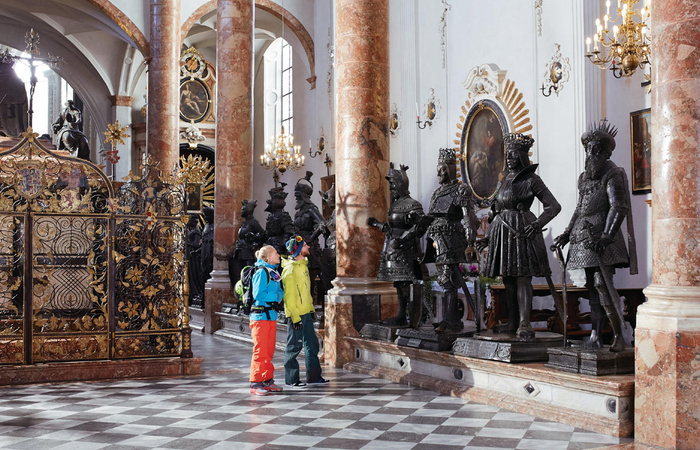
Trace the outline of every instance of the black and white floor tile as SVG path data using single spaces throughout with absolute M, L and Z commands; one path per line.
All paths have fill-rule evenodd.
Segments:
M 407 450 L 434 449 L 590 449 L 631 442 L 631 439 L 619 439 L 509 411 L 337 369 L 324 368 L 324 376 L 332 381 L 328 384 L 259 397 L 249 395 L 248 379 L 251 345 L 208 335 L 194 335 L 193 340 L 195 355 L 205 358 L 202 376 L 192 377 L 26 386 L 0 388 L 0 449 L 44 449 L 61 450 L 198 449 L 225 450 L 296 448 Z M 275 361 L 278 379 L 283 383 L 282 352 L 276 352 Z

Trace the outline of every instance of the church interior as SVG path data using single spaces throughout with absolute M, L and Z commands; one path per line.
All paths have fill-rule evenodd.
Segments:
M 0 444 L 0 448 L 315 448 L 669 448 L 700 448 L 700 293 L 698 144 L 700 139 L 700 0 L 488 0 L 0 0 Z M 267 244 L 284 258 L 297 257 L 286 242 L 296 236 L 309 245 L 308 268 L 314 323 L 326 385 L 255 398 L 247 392 L 254 331 L 236 286 Z M 288 310 L 277 322 L 274 364 L 279 385 L 293 320 Z

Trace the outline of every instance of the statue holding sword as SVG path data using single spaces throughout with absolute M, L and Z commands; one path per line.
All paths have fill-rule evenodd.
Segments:
M 631 274 L 637 274 L 637 261 L 626 171 L 610 160 L 615 144 L 616 129 L 605 119 L 593 125 L 580 137 L 586 153 L 585 168 L 578 181 L 578 203 L 568 226 L 554 241 L 555 246 L 561 248 L 568 243 L 568 269 L 584 268 L 586 273 L 586 285 L 590 293 L 592 332 L 584 347 L 588 349 L 599 349 L 603 347 L 601 332 L 607 317 L 614 335 L 610 351 L 619 352 L 626 348 L 622 333 L 624 321 L 620 299 L 613 282 L 615 268 L 629 267 Z M 621 225 L 627 217 L 627 234 L 630 252 L 626 249 Z

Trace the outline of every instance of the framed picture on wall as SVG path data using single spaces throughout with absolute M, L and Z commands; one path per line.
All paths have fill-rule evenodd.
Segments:
M 651 192 L 651 138 L 650 134 L 651 124 L 651 108 L 632 112 L 630 116 L 632 171 L 631 177 L 632 181 L 632 194 L 647 194 Z

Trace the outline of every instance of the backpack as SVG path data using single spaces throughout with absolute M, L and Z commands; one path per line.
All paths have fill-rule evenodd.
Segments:
M 253 277 L 256 271 L 261 268 L 265 269 L 268 279 L 268 284 L 270 279 L 270 274 L 264 267 L 252 265 L 253 266 L 246 266 L 242 269 L 240 279 L 242 290 L 243 292 L 241 300 L 242 304 L 242 310 L 244 314 L 249 315 L 254 302 L 252 287 L 252 283 Z

